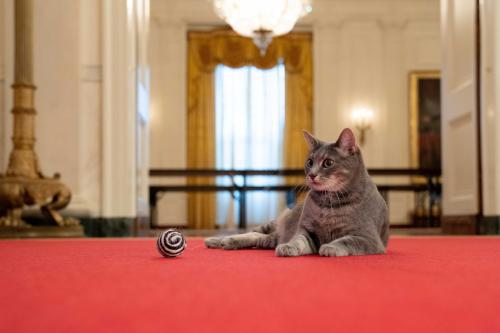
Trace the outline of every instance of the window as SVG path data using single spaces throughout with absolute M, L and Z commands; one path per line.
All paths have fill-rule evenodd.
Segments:
M 281 63 L 271 69 L 263 70 L 253 67 L 232 68 L 222 65 L 217 66 L 215 73 L 216 139 L 216 168 L 221 169 L 277 169 L 282 167 L 284 123 L 285 119 L 285 66 Z M 247 223 L 252 224 L 263 223 L 277 217 L 281 204 L 279 194 L 274 192 L 247 192 Z M 232 226 L 239 208 L 236 200 L 227 193 L 218 193 L 217 198 L 217 223 Z M 272 177 L 261 176 L 248 177 L 247 185 L 271 185 L 279 180 Z M 227 177 L 219 177 L 218 184 L 230 185 L 232 180 Z M 242 179 L 235 179 L 240 185 Z

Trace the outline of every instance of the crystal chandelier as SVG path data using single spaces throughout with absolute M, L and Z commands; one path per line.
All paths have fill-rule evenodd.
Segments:
M 312 11 L 312 0 L 213 0 L 214 6 L 216 14 L 223 19 L 240 35 L 252 38 L 262 55 L 264 55 L 268 46 L 271 42 L 273 37 L 283 35 L 291 31 L 298 19 L 308 14 Z

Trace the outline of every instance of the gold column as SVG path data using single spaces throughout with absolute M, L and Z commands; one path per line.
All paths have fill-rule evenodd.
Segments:
M 36 88 L 33 83 L 33 51 L 32 47 L 33 43 L 32 37 L 33 7 L 32 0 L 15 0 L 15 72 L 14 83 L 12 87 L 14 91 L 14 100 L 12 112 L 14 116 L 13 142 L 14 148 L 10 155 L 9 164 L 6 175 L 16 177 L 38 178 L 39 174 L 37 163 L 37 157 L 34 151 L 35 136 L 34 134 L 35 118 L 36 112 L 34 106 L 34 92 Z
M 15 82 L 19 84 L 32 84 L 33 78 L 33 72 L 32 59 L 33 55 L 32 42 L 32 34 L 33 28 L 32 24 L 33 20 L 33 7 L 32 0 L 16 0 L 15 3 Z
M 35 120 L 36 112 L 34 104 L 34 92 L 36 88 L 33 82 L 33 4 L 32 0 L 15 0 L 14 5 L 15 37 L 15 74 L 13 87 L 13 138 L 13 148 L 10 155 L 8 168 L 5 175 L 0 175 L 0 229 L 0 236 L 8 235 L 23 236 L 18 233 L 12 233 L 12 229 L 23 229 L 31 226 L 22 220 L 22 210 L 25 205 L 38 205 L 51 224 L 60 227 L 68 227 L 73 228 L 73 233 L 66 231 L 66 235 L 80 235 L 82 230 L 77 220 L 70 218 L 65 219 L 56 211 L 67 206 L 71 199 L 71 191 L 60 181 L 58 173 L 52 177 L 45 177 L 40 171 L 36 154 L 34 150 L 35 138 Z M 25 234 L 31 237 L 37 233 L 30 232 Z

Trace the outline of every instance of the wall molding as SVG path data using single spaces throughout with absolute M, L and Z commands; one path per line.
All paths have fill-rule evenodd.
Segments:
M 495 215 L 497 216 L 484 216 L 480 219 L 479 224 L 479 233 L 482 234 L 492 234 L 496 235 L 500 234 L 500 215 Z
M 103 217 L 128 216 L 136 216 L 136 145 L 135 136 L 130 134 L 136 132 L 135 69 L 135 55 L 130 54 L 135 48 L 135 37 L 133 33 L 133 21 L 129 14 L 126 2 L 102 1 L 102 8 L 102 133 L 102 154 L 101 213 Z
M 102 82 L 102 65 L 82 65 L 81 68 L 81 80 L 84 82 Z
M 99 216 L 99 211 L 93 211 L 91 207 L 92 204 L 90 200 L 78 194 L 74 194 L 71 201 L 70 205 L 63 211 L 65 215 L 70 216 Z
M 489 216 L 465 215 L 458 216 L 444 216 L 442 219 L 442 228 L 443 234 L 471 234 L 492 235 L 496 235 L 500 234 L 500 215 Z
M 86 237 L 128 237 L 140 235 L 145 236 L 149 236 L 149 229 L 145 229 L 142 224 L 141 225 L 136 217 L 114 217 L 110 218 L 84 216 L 75 216 L 80 222 Z M 34 214 L 30 213 L 23 215 L 23 219 L 27 222 L 37 227 L 30 228 L 36 233 L 37 228 L 43 228 L 43 226 L 48 226 L 48 220 L 41 214 L 36 213 Z M 73 235 L 63 235 L 66 237 L 76 237 Z M 56 237 L 62 237 L 56 234 Z
M 381 29 L 392 31 L 390 30 L 402 31 L 400 30 L 405 30 L 411 21 L 410 19 L 403 17 L 399 18 L 385 18 L 378 20 Z
M 136 218 L 126 217 L 114 217 L 110 218 L 96 217 L 83 217 L 79 219 L 82 226 L 83 226 L 85 235 L 89 237 L 128 237 L 136 235 Z
M 478 227 L 479 219 L 477 215 L 449 215 L 442 217 L 441 223 L 443 234 L 460 234 L 473 235 L 478 233 Z

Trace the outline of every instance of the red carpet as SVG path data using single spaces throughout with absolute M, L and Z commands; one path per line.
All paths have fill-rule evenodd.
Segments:
M 156 254 L 155 239 L 135 239 L 29 240 L 0 241 L 0 332 L 285 332 L 500 332 L 500 238 L 461 237 L 457 238 L 397 238 L 391 240 L 388 254 L 379 256 L 334 258 L 311 257 L 277 258 L 272 251 L 251 250 L 229 251 L 205 249 L 200 240 L 188 239 L 188 249 L 180 258 L 165 259 Z

